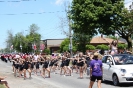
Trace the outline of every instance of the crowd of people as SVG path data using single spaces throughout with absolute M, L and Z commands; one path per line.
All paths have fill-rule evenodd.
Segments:
M 60 73 L 60 75 L 68 76 L 72 76 L 72 73 L 77 72 L 75 73 L 79 73 L 79 76 L 81 80 L 85 74 L 90 76 L 90 83 L 89 88 L 93 88 L 92 87 L 94 83 L 96 79 L 97 80 L 98 86 L 98 88 L 101 88 L 102 74 L 102 56 L 105 54 L 102 52 L 102 50 L 100 54 L 98 51 L 93 52 L 87 52 L 84 54 L 81 52 L 77 52 L 75 55 L 71 56 L 69 52 L 65 52 L 61 54 L 59 54 L 45 55 L 36 53 L 34 54 L 24 54 L 20 53 L 16 54 L 11 54 L 1 55 L 1 60 L 7 62 L 9 62 L 8 61 L 12 63 L 12 70 L 14 74 L 15 78 L 16 77 L 24 78 L 25 81 L 27 78 L 32 78 L 32 75 L 39 75 L 43 77 L 41 78 L 49 78 L 52 76 L 49 74 L 54 73 L 56 74 L 58 70 Z M 117 49 L 117 45 L 118 41 L 111 41 L 113 42 L 108 44 L 110 45 L 110 50 L 109 54 L 113 55 L 118 53 Z M 104 40 L 108 42 L 108 41 L 103 38 Z M 27 74 L 28 71 L 28 76 Z
M 23 77 L 23 75 L 25 80 L 27 77 L 26 72 L 27 74 L 27 71 L 29 75 L 28 77 L 31 78 L 31 74 L 40 75 L 44 78 L 48 77 L 48 78 L 52 77 L 50 75 L 51 72 L 54 72 L 56 75 L 56 70 L 60 70 L 60 75 L 69 76 L 71 76 L 74 70 L 77 72 L 75 73 L 80 73 L 80 78 L 83 78 L 83 74 L 87 73 L 87 67 L 89 67 L 89 63 L 93 56 L 94 55 L 90 53 L 86 53 L 86 55 L 82 55 L 84 54 L 81 52 L 80 52 L 76 55 L 72 57 L 71 58 L 70 53 L 66 52 L 62 54 L 57 54 L 47 55 L 37 54 L 37 53 L 33 55 L 29 54 L 17 54 L 13 55 L 9 54 L 4 56 L 4 55 L 1 56 L 1 60 L 5 60 L 5 62 L 9 62 L 8 61 L 12 63 L 12 67 L 14 75 L 15 76 L 19 77 Z
M 41 78 L 49 78 L 52 76 L 49 74 L 54 73 L 55 75 L 58 71 L 60 75 L 66 76 L 70 76 L 75 75 L 72 73 L 77 73 L 79 74 L 79 78 L 82 79 L 85 74 L 88 75 L 89 75 L 89 69 L 90 65 L 89 65 L 91 60 L 93 59 L 94 55 L 94 53 L 87 52 L 85 55 L 81 52 L 79 52 L 72 57 L 71 58 L 70 53 L 66 52 L 65 52 L 61 54 L 44 55 L 42 54 L 10 54 L 2 54 L 1 56 L 1 60 L 7 62 L 12 63 L 12 70 L 14 74 L 15 78 L 16 77 L 24 78 L 25 81 L 27 78 L 32 78 L 32 75 L 39 75 L 43 77 Z

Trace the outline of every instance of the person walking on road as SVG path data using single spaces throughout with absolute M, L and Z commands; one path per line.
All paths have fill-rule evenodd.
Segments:
M 48 76 L 48 78 L 50 78 L 50 74 L 49 63 L 50 58 L 48 57 L 44 57 L 43 65 L 42 70 L 42 77 L 45 78 L 46 76 L 45 75 L 47 70 Z
M 27 70 L 29 73 L 29 78 L 31 78 L 31 71 L 29 66 L 30 62 L 28 56 L 24 61 L 24 65 L 23 69 L 24 73 L 24 80 L 27 78 L 26 73 Z
M 94 58 L 90 63 L 90 81 L 89 88 L 92 88 L 95 81 L 97 80 L 97 84 L 98 88 L 101 88 L 101 84 L 103 71 L 102 66 L 102 62 L 99 58 L 98 60 L 98 54 L 100 54 L 96 52 L 95 54 L 94 52 Z
M 81 52 L 79 53 L 78 62 L 80 75 L 80 79 L 83 79 L 83 73 L 84 69 L 85 59 L 83 56 L 83 53 Z

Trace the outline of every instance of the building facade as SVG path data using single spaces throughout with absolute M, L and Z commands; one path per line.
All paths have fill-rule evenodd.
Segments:
M 45 44 L 45 48 L 50 49 L 51 54 L 52 53 L 56 53 L 59 49 L 60 51 L 60 44 L 65 40 L 63 39 L 45 39 L 47 40 L 43 40 L 44 44 Z

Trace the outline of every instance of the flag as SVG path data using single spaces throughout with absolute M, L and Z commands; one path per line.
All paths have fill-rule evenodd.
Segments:
M 36 45 L 35 43 L 33 47 L 35 51 L 37 48 L 36 49 Z
M 34 44 L 32 44 L 32 49 L 34 49 Z
M 44 50 L 45 49 L 45 45 L 44 44 L 40 44 L 40 50 Z
M 13 45 L 11 45 L 10 47 L 11 51 L 13 49 Z

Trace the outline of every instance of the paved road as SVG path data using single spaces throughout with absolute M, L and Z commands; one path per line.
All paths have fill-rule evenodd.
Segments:
M 7 63 L 3 62 L 0 60 L 0 63 L 1 67 L 0 65 L 1 72 L 0 70 L 0 75 L 5 76 L 7 76 L 6 80 L 8 81 L 10 87 L 13 88 L 88 88 L 89 82 L 89 77 L 85 75 L 84 74 L 84 78 L 83 79 L 79 79 L 79 74 L 73 73 L 73 76 L 69 77 L 71 76 L 65 76 L 67 77 L 62 76 L 61 77 L 57 71 L 57 74 L 53 74 L 52 72 L 51 77 L 52 78 L 47 78 L 45 79 L 40 76 L 38 76 L 32 75 L 32 79 L 29 79 L 23 80 L 23 78 L 14 77 L 13 72 L 12 74 L 12 70 L 11 63 Z M 113 86 L 112 82 L 108 82 L 110 81 L 103 83 L 102 84 L 102 88 L 119 88 L 123 87 L 121 88 L 133 88 L 133 84 L 122 84 L 121 87 L 116 87 L 114 86 Z M 97 88 L 96 82 L 93 88 Z

